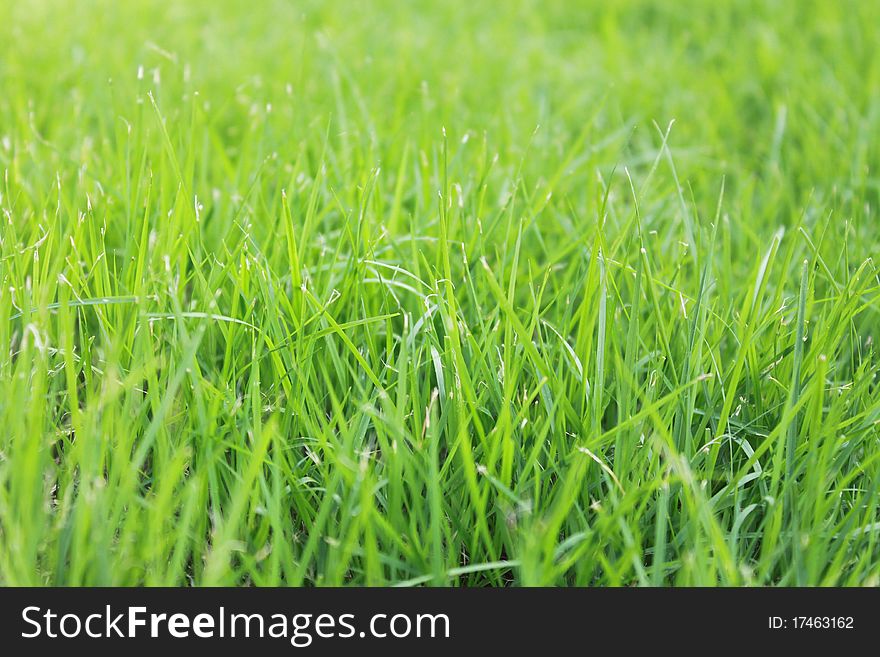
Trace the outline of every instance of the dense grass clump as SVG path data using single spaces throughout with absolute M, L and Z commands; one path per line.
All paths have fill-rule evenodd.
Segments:
M 880 3 L 860 1 L 684 2 L 298 2 L 36 0 L 1 3 L 0 40 L 0 580 L 3 584 L 216 585 L 436 584 L 441 585 L 859 585 L 880 583 L 880 394 L 878 390 L 880 137 Z

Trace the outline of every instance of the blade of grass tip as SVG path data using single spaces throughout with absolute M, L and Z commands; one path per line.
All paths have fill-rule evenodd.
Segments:
M 624 350 L 624 366 L 626 372 L 635 373 L 639 338 L 639 322 L 641 307 L 643 259 L 636 256 L 635 277 L 632 289 L 627 325 L 627 332 Z M 628 417 L 635 411 L 638 392 L 636 383 L 616 376 L 621 402 L 621 417 Z M 615 442 L 614 451 L 614 460 L 615 468 L 622 479 L 626 480 L 630 462 L 628 454 L 632 441 L 626 440 L 622 434 Z M 636 236 L 639 243 L 641 242 L 641 219 L 638 195 L 629 170 L 624 166 L 624 171 L 628 180 L 634 208 L 634 219 L 637 232 Z
M 796 505 L 795 465 L 798 431 L 797 417 L 793 417 L 788 427 L 786 439 L 786 500 L 791 518 L 792 530 L 795 534 L 792 538 L 791 542 L 796 571 L 797 583 L 801 585 L 800 548 L 800 541 L 798 516 Z M 793 357 L 793 365 L 791 386 L 789 402 L 789 409 L 797 404 L 800 396 L 801 382 L 801 372 L 804 352 L 806 300 L 808 288 L 809 274 L 809 262 L 805 258 L 803 262 L 799 296 L 796 333 Z
M 167 129 L 166 120 L 162 114 L 152 92 L 148 90 L 147 95 L 152 106 L 155 112 L 158 124 L 163 137 L 163 144 L 172 166 L 174 174 L 177 178 L 183 192 L 184 198 L 188 201 L 184 204 L 188 209 L 188 213 L 196 224 L 199 220 L 195 206 L 189 202 L 193 197 L 190 193 L 189 188 L 178 160 L 176 152 Z
M 708 256 L 702 268 L 698 292 L 689 329 L 688 345 L 685 355 L 685 362 L 683 368 L 683 375 L 685 380 L 689 380 L 695 376 L 694 372 L 695 366 L 699 366 L 701 351 L 697 337 L 699 328 L 704 330 L 704 306 L 712 259 Z M 683 401 L 681 413 L 676 424 L 675 437 L 675 445 L 677 450 L 683 450 L 686 455 L 691 456 L 693 452 L 693 436 L 691 432 L 691 427 L 694 411 L 697 388 L 689 390 Z M 713 253 L 718 222 L 716 213 L 716 219 L 711 237 L 709 254 Z M 720 199 L 719 201 L 719 215 L 720 213 Z
M 689 250 L 695 266 L 698 266 L 698 250 L 696 247 L 694 225 L 693 220 L 688 210 L 684 197 L 671 150 L 669 146 L 669 136 L 675 120 L 669 122 L 665 135 L 656 122 L 654 122 L 655 128 L 662 138 L 662 150 L 665 154 L 673 179 L 681 210 L 686 240 L 691 247 Z
M 593 388 L 593 431 L 596 436 L 601 432 L 601 416 L 603 409 L 603 396 L 605 377 L 605 350 L 607 332 L 606 328 L 607 318 L 607 291 L 606 270 L 603 251 L 600 247 L 598 260 L 599 272 L 599 300 L 596 357 L 596 377 Z

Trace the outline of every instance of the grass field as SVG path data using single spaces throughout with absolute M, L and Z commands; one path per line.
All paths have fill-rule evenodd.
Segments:
M 863 1 L 371 2 L 28 0 L 0 5 L 0 583 L 8 585 L 880 585 L 880 275 L 880 3 Z

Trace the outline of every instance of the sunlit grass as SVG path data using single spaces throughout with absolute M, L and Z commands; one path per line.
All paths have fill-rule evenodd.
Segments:
M 205 585 L 880 585 L 880 402 L 876 340 L 880 319 L 878 202 L 880 198 L 880 4 L 868 2 L 418 2 L 137 2 L 34 0 L 0 7 L 0 545 L 2 584 Z

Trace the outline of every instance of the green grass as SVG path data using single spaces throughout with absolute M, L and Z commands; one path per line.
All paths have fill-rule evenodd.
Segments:
M 876 343 L 880 322 L 880 94 L 880 3 L 857 0 L 621 2 L 152 2 L 33 0 L 0 6 L 0 583 L 10 585 L 880 585 L 880 397 Z

